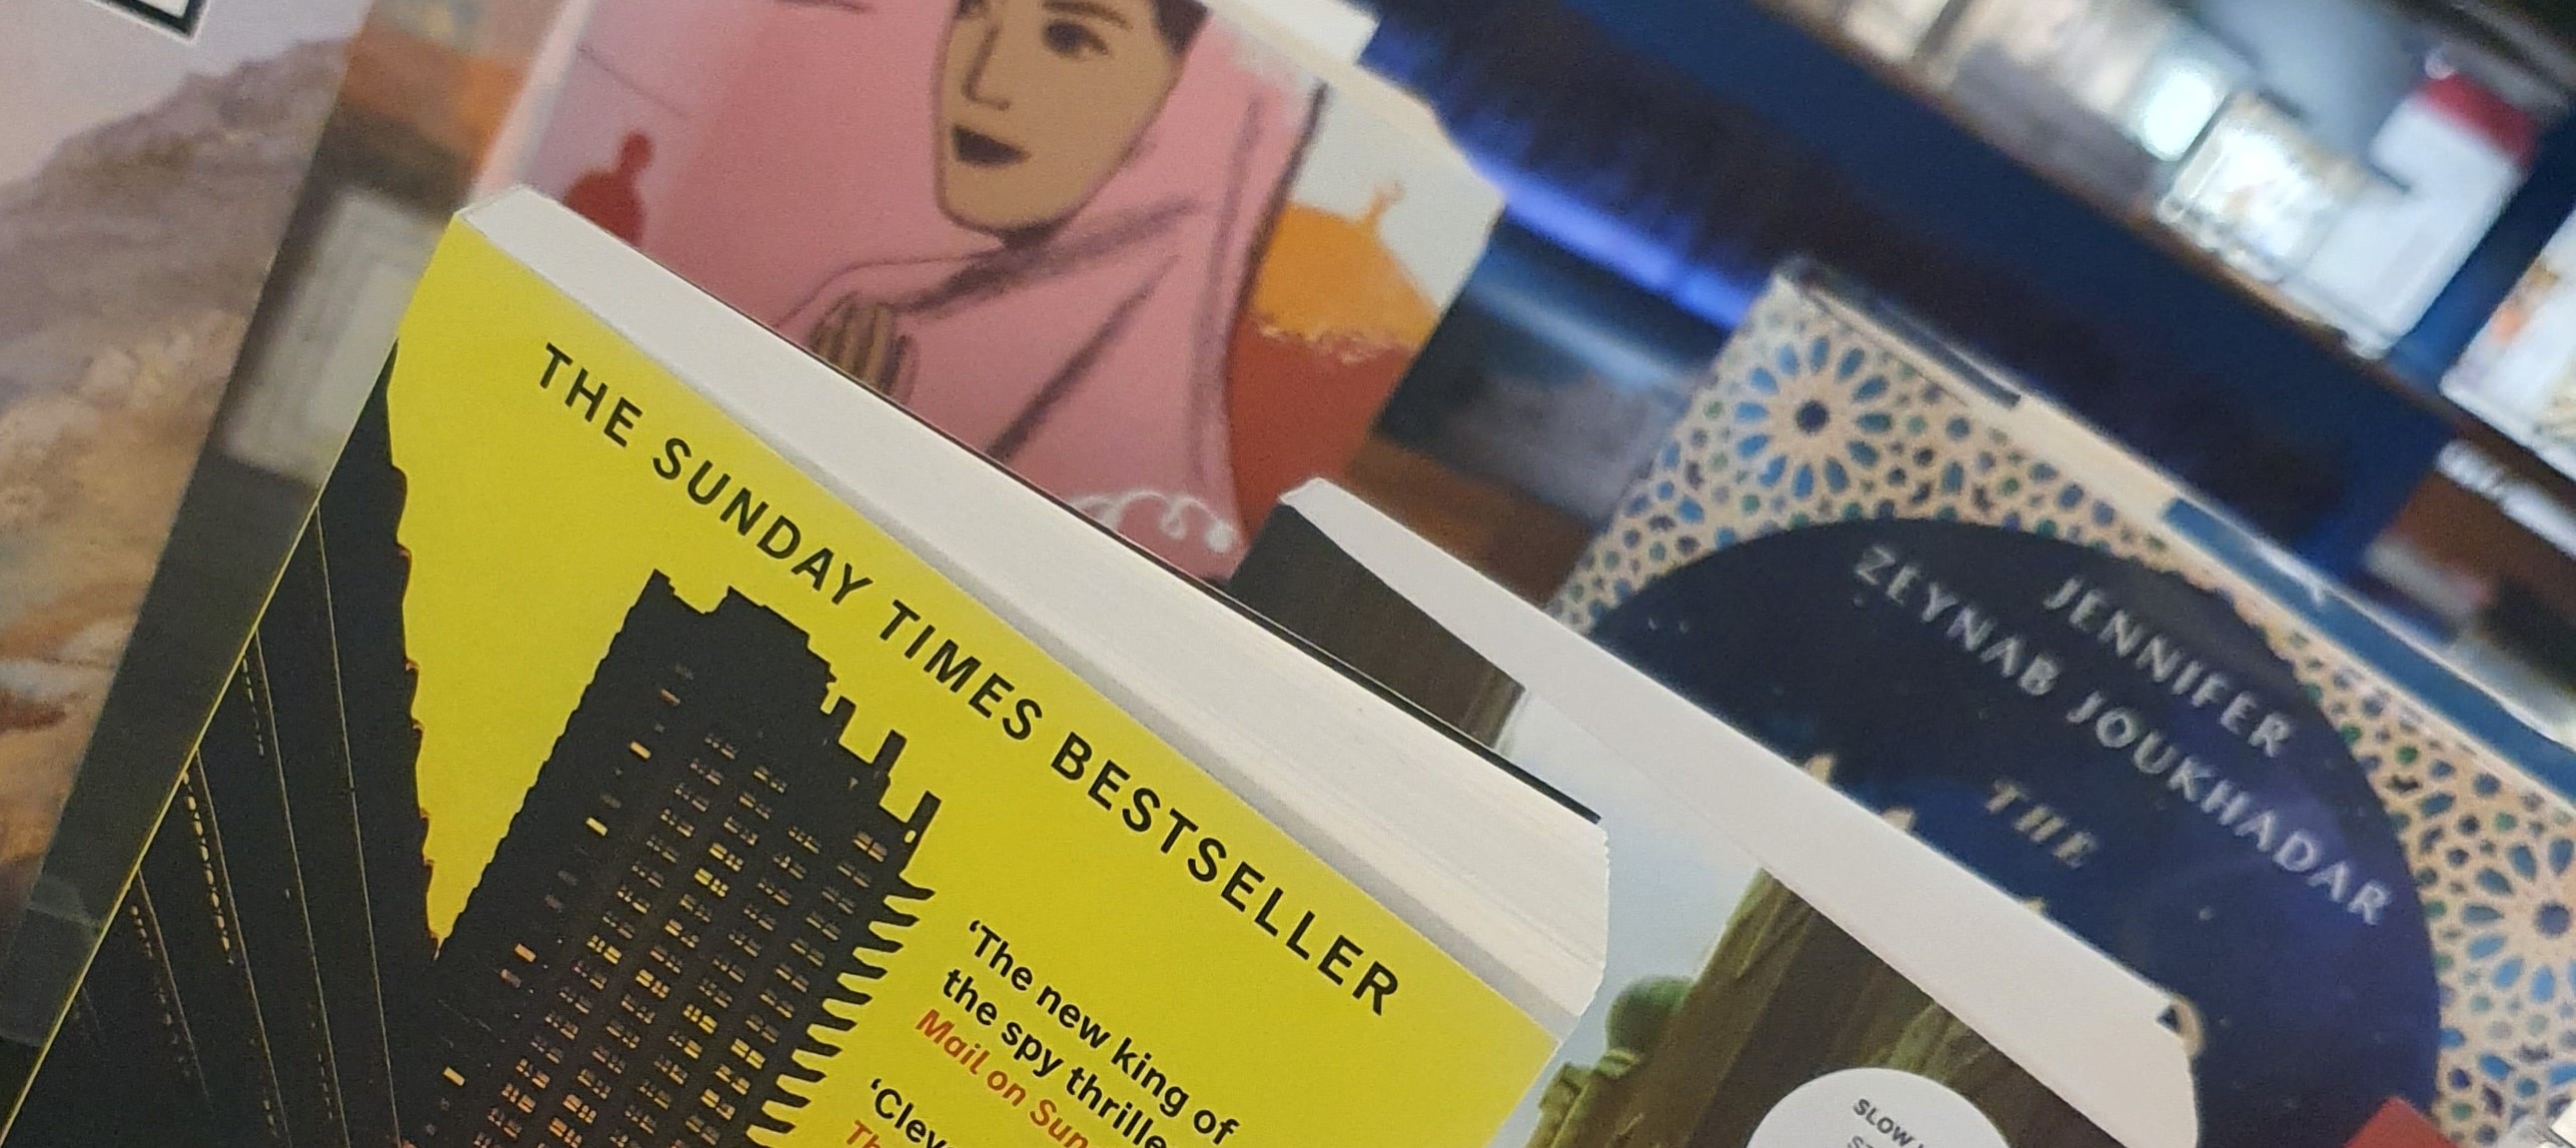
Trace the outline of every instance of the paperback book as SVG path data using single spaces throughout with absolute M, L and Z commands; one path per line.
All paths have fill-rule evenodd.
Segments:
M 860 5 L 764 0 L 639 0 L 600 6 L 578 40 L 523 177 L 718 297 L 897 399 L 937 426 L 1198 576 L 1224 576 L 1277 495 L 1311 475 L 1338 473 L 1479 257 L 1501 202 L 1419 105 L 1347 62 L 1329 30 L 1277 28 L 1258 5 L 1136 0 L 1065 6 L 1032 0 L 900 0 Z
M 0 661 L 0 952 L 10 948 L 172 527 L 173 518 L 218 408 L 341 76 L 347 40 L 366 9 L 362 0 L 30 0 L 12 6 L 0 53 L 0 305 L 0 370 L 11 382 L 0 408 Z M 0 1007 L 0 1034 L 24 1041 L 22 1009 Z M 158 774 L 163 792 L 179 770 L 174 758 Z M 37 1027 L 53 1014 L 39 1003 Z
M 1231 587 L 1249 604 L 1369 674 L 1487 737 L 1513 761 L 1600 811 L 1613 854 L 1611 938 L 1605 990 L 1549 1076 L 1495 1142 L 1503 1148 L 1661 1143 L 1733 1148 L 1802 1145 L 2192 1145 L 2200 1133 L 2181 1038 L 2159 1021 L 2168 1004 L 2162 992 L 1902 832 L 1610 656 L 1350 495 L 1320 482 L 1291 493 Z
M 2421 1111 L 2462 1144 L 2488 1144 L 2576 1078 L 2576 939 L 2568 928 L 2576 808 L 2536 773 L 2572 778 L 2568 754 L 2163 475 L 1910 321 L 1809 267 L 1781 273 L 1720 357 L 1709 380 L 1553 606 L 1567 623 L 1980 872 L 2176 994 L 2213 1146 L 2343 1145 L 2391 1101 Z
M 114 1049 L 239 1110 L 273 1094 L 281 1143 L 393 1128 L 420 1148 L 509 1144 L 1252 1145 L 1352 1137 L 1416 1144 L 1482 1144 L 1590 998 L 1598 978 L 1604 861 L 1599 829 L 1581 810 L 1332 669 L 531 192 L 472 209 L 447 233 L 407 316 L 394 354 L 190 782 L 122 923 L 144 957 L 104 966 L 153 983 L 223 985 L 142 1023 L 154 1039 Z M 134 1025 L 132 1001 L 99 994 L 84 1015 Z M 265 1068 L 219 1055 L 243 1038 L 265 1050 Z M 218 951 L 181 944 L 188 929 L 234 937 Z M 1323 746 L 1396 771 L 1374 782 Z M 93 1071 L 62 1078 L 67 1093 L 119 1078 Z M 1432 824 L 1401 838 L 1375 817 Z

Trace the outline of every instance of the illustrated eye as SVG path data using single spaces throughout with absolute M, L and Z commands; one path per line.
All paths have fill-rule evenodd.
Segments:
M 1043 32 L 1045 43 L 1050 50 L 1061 56 L 1077 59 L 1108 53 L 1108 45 L 1102 38 L 1081 22 L 1072 20 L 1053 20 L 1048 22 Z
M 984 15 L 988 10 L 990 0 L 958 0 L 956 15 L 960 17 L 972 17 Z

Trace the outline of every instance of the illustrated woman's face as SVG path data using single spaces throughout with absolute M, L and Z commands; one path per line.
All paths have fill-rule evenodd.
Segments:
M 938 96 L 938 193 L 943 210 L 959 224 L 994 234 L 1021 233 L 1058 222 L 1079 207 L 1115 171 L 1160 107 L 1179 70 L 1179 53 L 1157 26 L 1153 0 L 961 0 L 947 39 Z

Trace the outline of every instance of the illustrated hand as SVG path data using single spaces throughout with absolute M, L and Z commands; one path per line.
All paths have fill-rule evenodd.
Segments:
M 806 339 L 809 349 L 857 381 L 883 394 L 892 392 L 904 366 L 910 342 L 896 331 L 896 316 L 890 305 L 865 303 L 854 296 L 842 296 L 815 324 Z

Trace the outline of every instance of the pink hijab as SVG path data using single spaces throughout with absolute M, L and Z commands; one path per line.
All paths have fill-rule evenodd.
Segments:
M 1046 240 L 1016 251 L 947 219 L 934 198 L 935 84 L 954 0 L 783 0 L 765 14 L 753 48 L 698 131 L 703 142 L 646 232 L 647 251 L 716 295 L 798 341 L 845 294 L 894 307 L 909 357 L 893 391 L 919 415 L 1195 574 L 1228 573 L 1243 550 L 1227 443 L 1226 353 L 1237 310 L 1313 110 L 1313 82 L 1212 19 L 1199 31 L 1165 104 L 1122 166 Z

